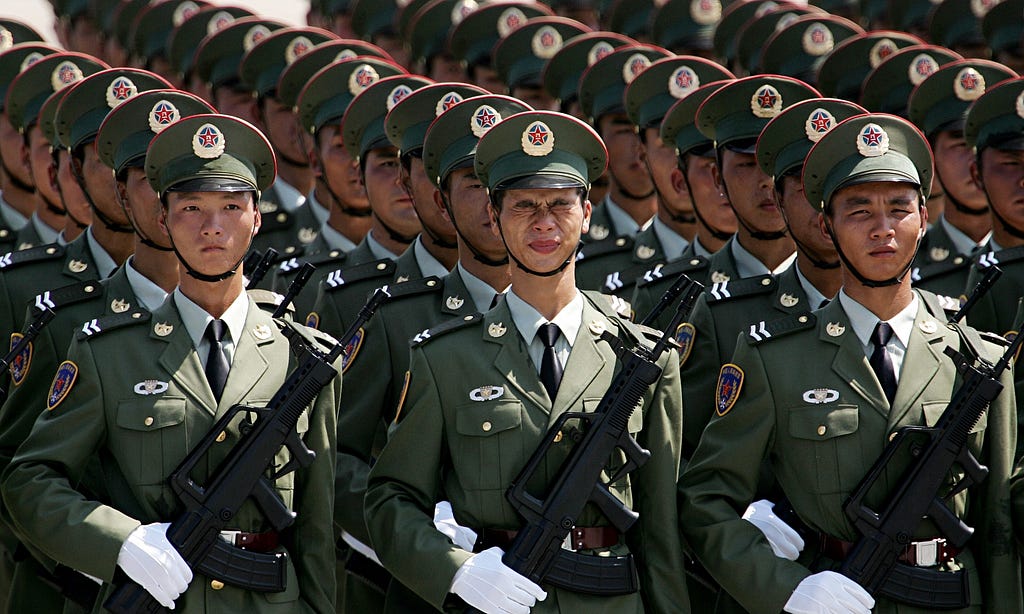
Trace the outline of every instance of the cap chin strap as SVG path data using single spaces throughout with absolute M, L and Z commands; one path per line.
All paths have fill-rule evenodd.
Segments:
M 93 213 L 104 225 L 109 230 L 113 232 L 129 234 L 134 234 L 135 231 L 131 224 L 126 225 L 118 223 L 102 212 L 95 203 L 85 186 L 84 178 L 79 169 L 72 159 L 72 173 L 74 177 Z
M 685 161 L 677 157 L 678 165 L 683 174 L 683 178 L 693 206 L 693 210 L 696 218 L 710 233 L 717 240 L 725 241 L 732 237 L 733 233 L 723 231 L 712 226 L 701 214 L 694 195 L 688 176 L 687 170 L 688 166 Z
M 302 168 L 306 168 L 310 167 L 310 160 L 297 160 L 284 154 L 280 148 L 273 146 L 276 156 L 291 165 Z M 265 131 L 269 139 L 269 135 L 270 131 L 263 105 L 265 97 L 261 97 L 257 104 L 257 110 L 260 120 L 268 129 Z
M 565 270 L 575 259 L 583 242 L 579 242 L 569 257 L 560 265 L 551 271 L 543 272 L 537 271 L 528 267 L 517 258 L 509 247 L 505 239 L 499 217 L 495 216 L 496 221 L 502 241 L 505 246 L 508 255 L 518 268 L 531 275 L 539 277 L 550 277 L 558 274 Z
M 815 268 L 823 270 L 831 270 L 838 269 L 840 265 L 840 260 L 830 261 L 821 260 L 813 255 L 811 251 L 802 241 L 798 239 L 794 233 L 790 232 L 790 235 L 796 247 L 800 252 Z M 779 206 L 779 208 L 788 229 L 790 225 L 783 206 Z M 782 202 L 782 193 L 776 188 L 776 196 L 778 201 Z
M 1012 236 L 1019 239 L 1024 239 L 1024 229 L 1017 228 L 1009 223 L 992 203 L 987 190 L 982 189 L 986 196 L 986 200 L 990 204 L 988 209 L 1006 232 Z
M 415 234 L 410 237 L 400 234 L 390 226 L 384 222 L 382 218 L 379 216 L 374 216 L 376 219 L 388 234 L 389 238 L 394 241 L 406 245 L 410 245 L 417 238 L 418 234 Z
M 645 163 L 646 168 L 651 176 L 652 180 L 653 189 L 657 196 L 659 203 L 662 204 L 670 219 L 674 222 L 684 224 L 692 224 L 696 223 L 697 219 L 693 214 L 687 214 L 672 212 L 667 204 L 669 201 L 658 187 L 657 183 L 654 179 L 649 163 Z
M 121 207 L 140 242 L 144 245 L 152 249 L 163 252 L 169 252 L 174 251 L 172 247 L 161 245 L 148 238 L 134 222 L 131 215 L 127 213 L 126 200 L 122 198 L 120 190 L 116 190 L 116 196 Z
M 856 277 L 862 285 L 873 288 L 890 286 L 900 284 L 910 271 L 924 235 L 924 230 L 923 223 L 916 242 L 915 247 L 906 265 L 899 275 L 880 281 L 872 280 L 866 277 L 856 269 L 846 256 L 841 248 L 831 225 L 826 217 L 825 226 L 832 240 L 839 257 L 848 270 Z M 921 194 L 922 204 L 924 201 L 923 194 Z M 924 208 L 923 204 L 919 207 Z
M 26 192 L 34 192 L 36 187 L 26 183 L 12 173 L 9 166 L 7 165 L 2 156 L 0 156 L 0 168 L 6 175 L 16 188 Z
M 739 224 L 750 234 L 752 238 L 765 241 L 771 241 L 785 238 L 788 234 L 788 229 L 785 228 L 779 231 L 760 231 L 753 229 L 741 215 L 733 204 L 730 197 L 729 202 L 731 207 Z M 722 183 L 726 193 L 727 199 L 729 191 L 723 175 L 722 177 Z
M 949 202 L 959 212 L 966 215 L 975 216 L 982 216 L 987 214 L 989 210 L 988 206 L 981 207 L 976 209 L 968 206 L 954 196 L 945 184 L 937 168 L 935 174 L 943 189 L 943 193 L 947 202 Z
M 173 238 L 168 228 L 168 235 L 171 247 L 180 263 L 184 266 L 188 275 L 200 281 L 212 283 L 223 281 L 232 277 L 237 273 L 239 268 L 244 261 L 245 257 L 252 245 L 257 229 L 254 224 L 254 226 L 243 254 L 229 270 L 223 273 L 216 275 L 208 275 L 200 272 L 193 268 L 185 259 L 175 245 Z
M 323 187 L 331 197 L 333 201 L 333 206 L 335 206 L 343 213 L 351 217 L 363 218 L 372 216 L 372 208 L 368 206 L 363 208 L 349 207 L 342 204 L 343 201 L 338 196 L 325 179 L 321 177 L 316 179 L 318 185 L 322 185 Z
M 477 262 L 489 267 L 506 266 L 509 262 L 506 244 L 506 257 L 496 260 L 487 257 L 461 232 L 455 218 L 448 198 L 443 191 L 440 191 L 443 203 L 458 237 L 461 238 L 463 245 L 468 248 Z

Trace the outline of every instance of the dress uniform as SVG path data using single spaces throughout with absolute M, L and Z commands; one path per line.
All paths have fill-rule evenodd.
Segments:
M 170 298 L 151 313 L 134 309 L 99 321 L 77 334 L 48 392 L 46 407 L 6 473 L 10 489 L 5 499 L 18 530 L 40 551 L 62 563 L 110 583 L 118 569 L 140 582 L 165 606 L 176 600 L 177 610 L 188 612 L 333 612 L 334 589 L 331 536 L 337 399 L 342 385 L 337 377 L 301 415 L 296 431 L 316 457 L 310 465 L 271 481 L 275 493 L 297 516 L 293 524 L 278 534 L 251 501 L 243 504 L 233 521 L 239 532 L 222 537 L 254 550 L 287 554 L 287 574 L 284 592 L 254 593 L 189 570 L 165 537 L 166 523 L 180 516 L 181 508 L 166 481 L 169 474 L 226 410 L 238 403 L 262 405 L 276 393 L 296 363 L 280 326 L 290 326 L 310 343 L 321 345 L 327 338 L 287 321 L 275 321 L 242 292 L 240 263 L 259 222 L 255 193 L 272 183 L 275 162 L 268 141 L 251 125 L 223 115 L 196 115 L 173 124 L 152 141 L 145 163 L 150 184 L 165 200 L 165 225 L 188 276 Z M 204 484 L 240 435 L 235 422 L 219 436 L 207 459 L 199 464 L 191 477 Z M 94 458 L 100 462 L 106 497 L 90 498 L 82 473 Z M 221 297 L 219 336 L 213 316 L 200 303 L 211 301 L 211 289 Z M 215 241 L 223 250 L 201 252 L 195 241 Z M 180 189 L 197 204 L 185 208 L 173 192 Z M 278 467 L 291 457 L 283 448 L 273 460 Z M 187 239 L 185 227 L 198 215 L 203 217 Z M 230 271 L 214 273 L 211 268 L 229 260 Z M 226 195 L 233 191 L 245 191 L 245 199 Z
M 455 594 L 484 611 L 582 612 L 689 611 L 679 540 L 675 534 L 675 499 L 670 486 L 676 482 L 681 428 L 674 349 L 657 360 L 664 373 L 654 388 L 645 392 L 642 406 L 629 418 L 629 431 L 653 454 L 646 465 L 610 486 L 615 497 L 640 513 L 637 525 L 621 536 L 595 508 L 587 507 L 576 521 L 579 539 L 573 547 L 587 555 L 635 553 L 640 581 L 639 593 L 598 596 L 531 582 L 497 561 L 512 534 L 523 523 L 503 496 L 506 488 L 544 438 L 551 421 L 566 411 L 593 411 L 617 370 L 618 357 L 599 337 L 605 330 L 633 346 L 647 335 L 610 308 L 610 298 L 578 291 L 572 284 L 575 246 L 590 208 L 579 192 L 604 170 L 606 156 L 599 137 L 583 123 L 563 114 L 533 111 L 507 117 L 482 137 L 475 156 L 475 171 L 491 192 L 491 215 L 512 259 L 512 288 L 493 310 L 433 327 L 412 344 L 409 373 L 395 428 L 369 476 L 365 516 L 370 537 L 386 569 L 436 608 L 454 607 Z M 436 502 L 450 500 L 456 522 L 480 534 L 477 555 L 459 547 L 436 530 L 430 519 Z M 564 459 L 571 434 L 565 434 L 544 461 L 533 492 L 540 492 Z M 540 306 L 548 315 L 519 296 L 537 292 L 564 305 Z M 559 211 L 537 211 L 539 197 Z M 560 243 L 554 251 L 545 248 L 553 241 Z M 573 192 L 576 202 L 563 198 Z
M 837 299 L 813 314 L 796 315 L 766 324 L 766 334 L 749 334 L 738 340 L 731 362 L 720 369 L 713 416 L 680 480 L 681 529 L 708 569 L 741 604 L 753 612 L 904 612 L 925 611 L 866 591 L 846 577 L 833 571 L 858 535 L 842 506 L 880 454 L 887 439 L 902 426 L 934 425 L 954 394 L 959 379 L 954 362 L 941 351 L 946 346 L 968 352 L 957 332 L 945 326 L 946 315 L 930 293 L 911 289 L 908 275 L 917 241 L 925 225 L 923 202 L 930 185 L 932 162 L 926 140 L 909 122 L 889 115 L 861 115 L 839 124 L 816 144 L 806 159 L 803 180 L 808 201 L 824 209 L 824 222 L 844 259 L 844 288 Z M 937 526 L 927 517 L 915 529 L 897 564 L 928 566 L 938 572 L 966 569 L 970 585 L 965 611 L 1019 611 L 1022 604 L 1008 493 L 1015 461 L 1016 417 L 1012 387 L 1006 387 L 969 435 L 969 448 L 990 471 L 985 481 L 947 499 L 951 511 L 977 528 L 963 550 L 947 547 Z M 754 498 L 760 461 L 766 458 L 797 516 L 817 537 L 796 546 L 806 546 L 801 557 L 777 557 L 754 525 L 736 514 Z M 893 456 L 889 468 L 865 502 L 882 506 L 912 457 L 905 448 Z M 968 330 L 967 337 L 987 361 L 996 358 L 1003 349 Z M 875 259 L 879 243 L 888 246 L 896 258 Z M 932 548 L 935 557 L 915 556 Z M 1012 373 L 1003 372 L 1002 382 L 1008 385 Z

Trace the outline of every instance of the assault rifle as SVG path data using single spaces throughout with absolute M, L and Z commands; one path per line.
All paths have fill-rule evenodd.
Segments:
M 276 318 L 284 316 L 287 311 L 289 305 L 311 278 L 315 271 L 316 267 L 308 262 L 302 265 L 286 292 L 280 304 L 272 315 Z
M 658 317 L 660 317 L 661 313 L 677 300 L 690 301 L 689 306 L 685 308 L 685 314 L 684 318 L 688 316 L 695 302 L 696 298 L 703 289 L 703 285 L 698 284 L 699 288 L 693 285 L 694 281 L 682 272 L 675 280 L 670 288 L 663 293 L 658 302 L 643 319 L 640 323 L 646 326 L 653 326 Z M 690 297 L 688 294 L 693 292 L 696 287 L 697 295 Z M 670 329 L 668 334 L 674 334 L 674 331 Z M 687 296 L 683 296 L 684 292 L 688 292 Z
M 273 248 L 269 248 L 261 255 L 257 252 L 250 252 L 243 261 L 243 271 L 252 271 L 246 275 L 247 279 L 246 289 L 252 289 L 256 288 L 266 275 L 272 265 L 277 260 L 278 252 Z

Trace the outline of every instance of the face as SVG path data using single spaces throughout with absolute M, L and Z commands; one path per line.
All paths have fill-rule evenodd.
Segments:
M 73 50 L 97 57 L 101 57 L 104 50 L 101 34 L 90 20 L 83 16 L 75 19 L 71 26 L 69 33 L 69 48 Z
M 411 237 L 421 232 L 421 225 L 412 201 L 401 182 L 400 166 L 396 147 L 385 147 L 367 151 L 364 174 L 364 183 L 368 199 L 374 215 L 380 219 L 384 224 L 405 237 Z
M 505 257 L 506 253 L 504 245 L 496 234 L 492 230 L 492 222 L 488 210 L 488 196 L 484 185 L 477 177 L 472 167 L 453 170 L 448 176 L 446 193 L 455 224 L 465 239 L 478 251 L 491 260 L 499 260 Z
M 175 246 L 181 256 L 191 267 L 203 274 L 216 275 L 231 269 L 247 252 L 252 237 L 260 226 L 260 214 L 253 201 L 253 192 L 169 192 L 167 196 L 167 205 L 163 210 L 160 219 L 160 226 L 166 234 L 173 238 Z
M 469 77 L 471 82 L 480 87 L 494 94 L 507 94 L 507 89 L 504 83 L 500 78 L 496 70 L 490 67 L 484 66 L 475 66 L 470 71 Z
M 598 121 L 599 132 L 607 147 L 609 170 L 613 190 L 617 188 L 626 194 L 640 199 L 652 193 L 653 185 L 651 177 L 641 159 L 641 141 L 633 126 L 625 114 L 610 114 L 601 117 Z
M 722 165 L 720 170 L 716 168 L 719 187 L 726 195 L 740 218 L 755 231 L 768 232 L 778 232 L 785 229 L 785 223 L 775 202 L 771 180 L 759 167 L 753 154 L 741 153 L 724 148 L 721 155 Z
M 872 182 L 845 187 L 831 197 L 831 213 L 821 216 L 822 232 L 826 232 L 824 223 L 830 222 L 837 242 L 850 264 L 866 278 L 880 281 L 893 278 L 902 274 L 915 255 L 917 244 L 927 224 L 927 209 L 920 206 L 920 196 L 916 187 L 910 184 L 890 182 Z
M 799 176 L 787 175 L 782 180 L 781 206 L 788 222 L 788 227 L 792 236 L 819 261 L 828 262 L 835 262 L 838 258 L 830 237 L 822 233 L 819 221 L 819 211 L 808 202 Z
M 558 111 L 559 107 L 558 102 L 545 91 L 542 87 L 536 86 L 518 86 L 512 90 L 512 96 L 526 103 L 536 110 L 541 110 Z
M 346 13 L 337 13 L 331 20 L 330 30 L 341 38 L 354 39 L 358 39 L 359 38 L 354 31 L 351 24 L 351 16 Z
M 30 163 L 33 183 L 36 187 L 37 193 L 44 198 L 46 202 L 61 210 L 60 197 L 55 181 L 56 171 L 49 141 L 45 137 L 39 127 L 35 125 L 29 130 L 29 143 Z
M 213 105 L 221 114 L 233 115 L 255 125 L 261 125 L 257 116 L 258 112 L 257 104 L 251 93 L 238 91 L 225 87 L 217 87 L 212 90 L 213 99 Z
M 92 210 L 73 173 L 71 156 L 63 147 L 58 153 L 58 161 L 56 181 L 64 207 L 68 214 L 73 220 L 86 225 L 91 224 L 92 218 Z
M 24 144 L 23 136 L 10 122 L 6 113 L 0 113 L 0 156 L 7 171 L 13 175 L 13 179 L 31 189 L 33 185 L 27 149 Z
M 400 38 L 394 35 L 386 34 L 381 34 L 376 36 L 373 42 L 383 49 L 386 52 L 400 65 L 404 67 L 409 65 L 409 53 L 405 46 Z
M 345 147 L 337 125 L 330 125 L 322 128 L 318 136 L 319 169 L 317 169 L 318 177 L 326 183 L 332 194 L 345 209 L 369 209 L 369 204 L 360 173 L 358 162 L 350 155 Z
M 110 66 L 124 66 L 127 62 L 127 55 L 115 36 L 111 35 L 104 35 L 103 40 L 103 57 Z
M 434 195 L 437 189 L 430 180 L 425 170 L 422 158 L 415 156 L 409 156 L 406 163 L 402 165 L 401 173 L 403 186 L 408 195 L 412 197 L 415 209 L 422 225 L 427 228 L 444 241 L 454 245 L 456 239 L 456 234 L 453 226 L 442 208 L 438 206 Z
M 430 61 L 430 68 L 428 77 L 438 82 L 461 82 L 464 78 L 464 70 L 460 62 L 446 53 L 432 57 Z
M 270 97 L 263 97 L 261 104 L 266 134 L 277 153 L 284 159 L 294 164 L 304 165 L 308 163 L 308 157 L 295 115 L 291 109 L 274 98 Z
M 150 185 L 142 168 L 128 168 L 124 182 L 118 182 L 118 188 L 122 194 L 122 202 L 126 212 L 140 235 L 164 247 L 171 247 L 162 230 L 159 223 L 162 207 L 157 195 Z
M 685 190 L 678 190 L 672 179 L 672 174 L 677 168 L 675 148 L 667 145 L 661 139 L 658 128 L 645 128 L 645 137 L 642 149 L 642 159 L 644 160 L 658 194 L 660 203 L 672 214 L 691 214 L 693 207 L 688 194 Z
M 937 134 L 934 144 L 934 155 L 936 171 L 936 177 L 941 178 L 941 184 L 952 197 L 958 201 L 973 209 L 984 209 L 987 205 L 984 194 L 973 180 L 970 171 L 970 165 L 974 157 L 972 149 L 966 144 L 962 131 L 943 131 Z
M 710 226 L 716 230 L 729 233 L 735 233 L 738 226 L 734 211 L 730 205 L 728 198 L 723 194 L 717 182 L 717 164 L 714 159 L 709 157 L 686 154 L 686 181 L 689 185 L 691 201 L 694 207 L 698 208 L 701 215 Z M 673 176 L 676 183 L 684 184 L 682 170 L 677 169 Z
M 111 170 L 99 160 L 95 142 L 83 146 L 82 158 L 74 158 L 73 163 L 79 166 L 79 171 L 83 179 L 83 184 L 93 203 L 101 212 L 115 222 L 121 224 L 127 224 L 128 222 L 123 209 L 117 201 L 116 194 L 116 183 Z
M 993 209 L 1014 228 L 1024 229 L 1024 151 L 1001 151 L 986 147 L 980 155 L 980 167 L 975 164 L 972 169 L 977 180 L 984 188 Z M 995 222 L 995 230 L 1001 229 L 1001 224 Z
M 554 270 L 571 257 L 577 246 L 582 233 L 588 230 L 591 211 L 590 200 L 583 201 L 578 190 L 571 188 L 533 189 L 509 190 L 502 196 L 501 211 L 496 211 L 492 204 L 489 208 L 494 225 L 492 232 L 503 235 L 510 252 L 529 269 L 542 272 Z

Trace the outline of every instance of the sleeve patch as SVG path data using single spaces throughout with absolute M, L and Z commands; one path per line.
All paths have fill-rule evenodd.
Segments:
M 78 372 L 78 367 L 73 361 L 65 360 L 58 368 L 47 397 L 47 410 L 51 411 L 57 407 L 67 396 L 72 388 L 77 378 Z
M 308 314 L 306 319 L 305 324 L 308 328 L 318 329 L 320 321 L 320 315 L 316 312 L 312 312 Z
M 739 397 L 741 391 L 744 378 L 744 373 L 740 367 L 734 364 L 729 363 L 722 366 L 719 376 L 715 399 L 716 407 L 716 411 L 719 416 L 724 416 L 732 409 Z
M 359 328 L 353 337 L 344 348 L 342 363 L 342 374 L 344 374 L 352 363 L 361 348 L 365 336 L 365 332 L 363 328 Z
M 11 362 L 9 367 L 13 384 L 18 387 L 28 375 L 33 354 L 33 345 L 30 341 L 25 347 Z M 24 336 L 22 333 L 12 333 L 10 341 L 10 349 L 13 350 Z
M 695 327 L 690 323 L 681 323 L 675 332 L 675 340 L 679 344 L 680 368 L 685 364 L 689 356 L 693 346 L 693 342 L 695 335 Z
M 394 423 L 396 424 L 399 422 L 401 414 L 407 395 L 410 383 L 411 377 L 410 371 L 406 371 L 403 385 L 399 399 L 396 408 Z

